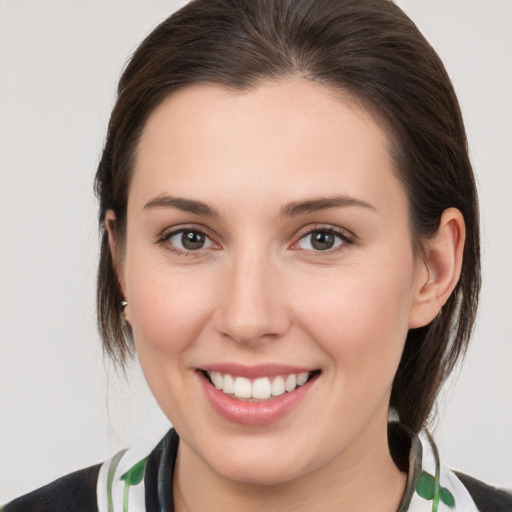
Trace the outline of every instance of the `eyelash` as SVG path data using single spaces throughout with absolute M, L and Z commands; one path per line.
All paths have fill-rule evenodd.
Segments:
M 305 231 L 296 242 L 292 245 L 292 248 L 308 237 L 311 237 L 313 234 L 318 233 L 333 235 L 339 242 L 339 244 L 331 248 L 324 250 L 304 250 L 307 252 L 319 256 L 336 252 L 343 249 L 347 246 L 355 243 L 354 237 L 346 232 L 331 226 L 319 225 Z
M 208 249 L 211 247 L 201 247 L 196 250 L 182 249 L 171 243 L 170 240 L 177 235 L 183 235 L 187 233 L 194 233 L 204 237 L 205 241 L 209 241 L 212 246 L 219 247 L 212 239 L 204 229 L 197 227 L 189 227 L 185 226 L 178 229 L 174 229 L 171 231 L 163 233 L 156 242 L 163 245 L 169 250 L 179 256 L 198 256 L 204 249 Z
M 199 256 L 204 250 L 212 248 L 216 251 L 220 246 L 216 244 L 204 229 L 196 227 L 187 227 L 185 226 L 165 233 L 158 238 L 157 243 L 165 245 L 167 249 L 179 256 Z M 297 241 L 292 244 L 291 249 L 298 250 L 302 250 L 299 248 L 293 248 L 303 240 L 311 236 L 315 233 L 319 233 L 333 235 L 339 243 L 332 248 L 324 250 L 304 249 L 305 252 L 312 253 L 319 256 L 325 254 L 335 252 L 342 250 L 345 246 L 350 245 L 355 243 L 354 237 L 348 234 L 344 231 L 338 230 L 331 226 L 319 225 L 301 234 Z M 203 237 L 210 242 L 210 247 L 201 247 L 196 250 L 190 249 L 178 248 L 175 244 L 169 243 L 174 236 L 186 234 L 184 233 L 195 233 Z

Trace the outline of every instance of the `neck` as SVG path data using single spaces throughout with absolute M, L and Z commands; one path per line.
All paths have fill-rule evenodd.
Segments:
M 174 504 L 176 512 L 191 512 L 199 510 L 208 510 L 228 512 L 251 512 L 264 510 L 268 512 L 327 510 L 368 512 L 376 510 L 394 512 L 399 506 L 405 487 L 407 478 L 394 464 L 389 453 L 387 438 L 387 424 L 377 432 L 372 428 L 358 439 L 345 451 L 317 470 L 301 475 L 290 481 L 274 485 L 260 485 L 232 480 L 218 474 L 198 456 L 184 443 L 180 443 L 173 484 Z

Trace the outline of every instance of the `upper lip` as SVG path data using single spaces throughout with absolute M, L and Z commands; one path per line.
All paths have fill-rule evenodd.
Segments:
M 297 374 L 305 372 L 311 372 L 317 370 L 316 368 L 278 364 L 262 364 L 250 366 L 227 362 L 225 363 L 213 363 L 202 366 L 198 369 L 208 372 L 216 372 L 253 379 L 261 377 L 272 377 L 282 375 Z

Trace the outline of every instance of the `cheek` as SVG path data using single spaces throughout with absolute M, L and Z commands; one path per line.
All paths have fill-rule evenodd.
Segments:
M 154 352 L 156 356 L 165 354 L 169 355 L 173 353 L 180 354 L 193 342 L 209 317 L 216 289 L 211 273 L 198 270 L 192 273 L 187 269 L 175 270 L 158 261 L 153 264 L 139 265 L 135 259 L 132 265 L 127 264 L 127 291 L 130 306 L 129 317 L 138 354 Z M 142 267 L 145 271 L 141 272 Z
M 385 271 L 375 272 L 376 266 L 363 269 L 359 268 L 357 272 L 340 272 L 338 277 L 310 283 L 307 292 L 297 293 L 297 297 L 302 297 L 298 307 L 303 312 L 296 315 L 309 334 L 335 362 L 335 366 L 342 376 L 385 373 L 388 379 L 393 377 L 399 362 L 408 330 L 409 313 L 411 305 L 411 297 L 412 271 L 407 272 L 411 266 L 402 267 L 393 265 Z
M 194 273 L 179 271 L 159 262 L 138 264 L 134 257 L 126 266 L 127 292 L 129 299 L 128 319 L 132 328 L 137 356 L 149 387 L 161 408 L 171 421 L 186 414 L 184 407 L 195 407 L 189 402 L 184 404 L 181 398 L 187 395 L 190 373 L 189 354 L 193 353 L 195 343 L 211 316 L 211 311 L 216 287 L 212 281 L 212 276 L 198 270 Z

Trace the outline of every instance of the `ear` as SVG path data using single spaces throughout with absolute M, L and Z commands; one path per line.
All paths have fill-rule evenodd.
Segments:
M 119 234 L 116 225 L 116 217 L 113 210 L 110 209 L 106 211 L 105 218 L 105 226 L 108 236 L 108 240 L 113 262 L 114 268 L 116 272 L 123 296 L 126 297 L 126 290 L 124 273 L 123 262 L 123 257 L 121 245 L 119 241 Z
M 418 262 L 418 279 L 409 321 L 409 328 L 415 328 L 425 326 L 435 318 L 452 293 L 460 277 L 465 239 L 465 225 L 463 217 L 460 211 L 454 208 L 449 208 L 443 212 L 437 233 L 434 237 L 425 241 L 424 246 L 424 260 Z

